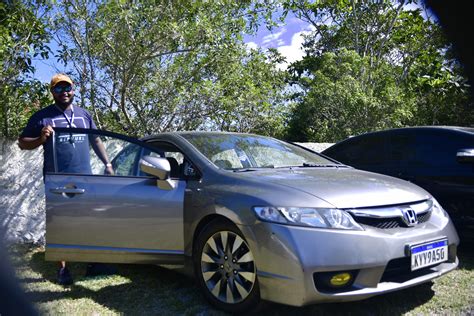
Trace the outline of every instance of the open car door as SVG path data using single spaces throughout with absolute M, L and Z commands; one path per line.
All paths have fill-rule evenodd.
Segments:
M 162 157 L 160 150 L 145 143 L 125 136 L 109 132 L 90 129 L 57 128 L 49 144 L 54 153 L 54 168 L 45 173 L 46 212 L 46 260 L 64 261 L 135 263 L 182 263 L 184 259 L 183 224 L 183 201 L 186 182 L 179 179 L 167 179 L 174 185 L 163 188 L 157 185 L 160 180 L 140 170 L 140 162 L 143 155 Z M 103 160 L 112 162 L 113 174 L 108 174 Z

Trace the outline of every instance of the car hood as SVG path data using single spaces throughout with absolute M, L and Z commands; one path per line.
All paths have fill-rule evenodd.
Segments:
M 387 205 L 400 204 L 423 200 L 431 197 L 425 190 L 409 182 L 395 178 L 383 175 L 350 168 L 285 168 L 283 169 L 278 169 L 251 171 L 239 173 L 242 177 L 260 182 L 271 183 L 295 189 L 309 194 L 323 200 L 332 205 L 338 208 L 354 208 Z

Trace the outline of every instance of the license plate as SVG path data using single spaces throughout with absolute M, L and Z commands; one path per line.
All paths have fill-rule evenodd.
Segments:
M 440 240 L 421 244 L 410 247 L 411 255 L 411 272 L 419 269 L 437 264 L 448 260 L 448 243 L 447 239 L 445 240 Z

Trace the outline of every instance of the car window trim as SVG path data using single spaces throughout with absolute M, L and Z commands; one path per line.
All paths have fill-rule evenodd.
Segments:
M 157 153 L 157 149 L 147 143 L 136 138 L 108 131 L 96 129 L 76 128 L 53 127 L 54 133 L 80 133 L 87 134 L 88 136 L 92 134 L 100 136 L 106 136 L 126 141 L 126 142 L 134 144 L 141 147 L 141 152 L 145 148 Z M 65 175 L 88 176 L 106 176 L 104 175 L 85 174 L 69 173 L 58 173 L 57 161 L 56 144 L 54 134 L 52 140 L 53 160 L 54 170 L 53 172 L 49 171 L 44 174 L 51 175 Z M 134 176 L 112 176 L 115 177 L 119 177 L 146 178 L 155 178 L 151 177 L 137 176 L 137 171 Z

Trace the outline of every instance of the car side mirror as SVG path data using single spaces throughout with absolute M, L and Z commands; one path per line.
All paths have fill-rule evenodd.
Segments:
M 157 186 L 161 189 L 168 190 L 173 190 L 176 186 L 176 181 L 170 179 L 170 171 L 171 169 L 169 161 L 165 158 L 148 156 L 143 156 L 139 162 L 140 169 L 144 172 L 158 178 L 157 182 Z
M 462 149 L 457 152 L 456 157 L 458 162 L 461 163 L 474 163 L 474 148 L 470 148 L 472 149 Z

